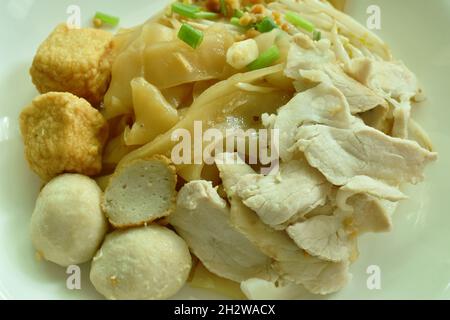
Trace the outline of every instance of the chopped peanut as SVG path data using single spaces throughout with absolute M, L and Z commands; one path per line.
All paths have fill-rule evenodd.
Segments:
M 245 40 L 246 38 L 245 34 L 236 34 L 234 38 L 235 40 L 235 42 L 237 42 Z
M 281 15 L 280 12 L 276 11 L 274 11 L 273 10 L 272 15 L 275 20 L 279 19 L 277 20 L 281 19 Z
M 101 19 L 95 18 L 93 20 L 93 24 L 95 28 L 98 28 L 102 27 L 103 24 Z
M 251 12 L 255 14 L 260 14 L 264 13 L 264 9 L 265 10 L 263 5 L 257 4 L 252 7 Z
M 260 32 L 253 28 L 251 29 L 249 29 L 246 33 L 246 37 L 249 38 L 254 38 L 259 35 L 260 35 Z
M 241 5 L 239 0 L 226 0 L 227 5 L 232 9 L 232 11 L 236 10 L 241 8 Z
M 256 22 L 256 18 L 252 15 L 246 12 L 240 19 L 239 22 L 242 26 L 247 26 L 255 22 Z
M 255 22 L 259 22 L 263 20 L 266 16 L 265 14 L 256 14 L 254 15 L 255 21 Z

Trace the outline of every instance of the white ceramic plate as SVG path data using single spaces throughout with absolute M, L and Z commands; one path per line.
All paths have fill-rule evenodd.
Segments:
M 427 178 L 425 182 L 408 190 L 411 199 L 402 203 L 394 218 L 394 231 L 389 234 L 365 235 L 360 242 L 360 258 L 351 268 L 353 279 L 347 288 L 330 297 L 342 299 L 384 299 L 401 298 L 450 299 L 450 153 L 447 149 L 450 133 L 450 0 L 359 0 L 350 2 L 346 10 L 362 22 L 367 20 L 366 8 L 374 3 L 381 7 L 382 29 L 377 31 L 392 48 L 395 55 L 403 60 L 419 76 L 428 96 L 428 100 L 416 109 L 415 116 L 427 130 L 434 142 L 439 155 L 439 161 L 427 170 Z M 19 299 L 60 299 L 101 298 L 94 290 L 88 279 L 89 265 L 82 267 L 82 289 L 70 291 L 66 287 L 66 270 L 49 263 L 36 261 L 29 237 L 29 220 L 40 185 L 38 178 L 29 170 L 23 156 L 23 149 L 18 128 L 17 119 L 21 110 L 37 93 L 32 84 L 28 72 L 35 50 L 57 23 L 66 21 L 68 5 L 77 5 L 81 8 L 82 22 L 87 25 L 94 12 L 98 10 L 121 16 L 121 26 L 131 26 L 141 22 L 164 7 L 166 0 L 101 1 L 83 0 L 2 0 L 0 4 L 0 235 L 0 297 Z M 372 265 L 378 266 L 381 271 L 381 290 L 369 290 L 366 284 L 368 276 L 366 269 Z M 185 287 L 176 297 L 186 299 L 200 298 L 213 299 L 221 296 Z

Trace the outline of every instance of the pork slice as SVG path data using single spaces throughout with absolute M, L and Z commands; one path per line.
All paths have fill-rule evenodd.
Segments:
M 426 165 L 437 159 L 437 154 L 420 147 L 416 142 L 392 137 L 368 126 L 358 125 L 350 129 L 335 128 L 322 125 L 302 126 L 298 131 L 296 146 L 303 152 L 309 164 L 320 171 L 332 184 L 340 186 L 349 182 L 354 176 L 363 175 L 386 182 L 393 185 L 398 185 L 405 182 L 417 183 L 423 179 L 423 172 Z

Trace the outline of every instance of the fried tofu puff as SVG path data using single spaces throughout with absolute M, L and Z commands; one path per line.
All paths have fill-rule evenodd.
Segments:
M 66 24 L 59 24 L 49 36 L 40 46 L 34 58 L 30 73 L 34 84 L 40 93 L 46 93 L 51 91 L 64 92 L 70 92 L 89 101 L 93 106 L 97 107 L 101 102 L 109 84 L 113 57 L 113 49 L 112 34 L 103 30 L 87 28 L 81 29 L 69 29 Z
M 50 92 L 34 99 L 30 105 L 23 110 L 20 116 L 20 127 L 24 142 L 26 158 L 32 170 L 45 181 L 49 180 L 59 174 L 65 172 L 78 173 L 90 176 L 97 174 L 101 171 L 101 159 L 104 144 L 107 138 L 108 132 L 107 124 L 100 112 L 91 106 L 85 99 L 79 98 L 69 93 Z

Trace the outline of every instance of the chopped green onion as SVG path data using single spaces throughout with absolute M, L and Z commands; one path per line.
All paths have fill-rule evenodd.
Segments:
M 275 45 L 269 48 L 269 49 L 262 53 L 260 55 L 257 59 L 248 65 L 247 68 L 251 70 L 255 70 L 260 69 L 271 66 L 272 64 L 280 58 L 280 53 L 278 47 Z
M 110 25 L 114 27 L 118 25 L 120 20 L 118 17 L 113 16 L 100 12 L 96 12 L 94 19 L 98 19 L 103 23 Z
M 241 25 L 240 23 L 240 19 L 236 17 L 232 17 L 230 20 L 230 23 L 235 26 L 239 28 L 243 31 L 249 30 L 251 28 L 255 26 L 252 24 L 245 26 Z
M 187 7 L 193 10 L 201 10 L 201 7 L 197 6 L 197 5 L 185 3 L 183 2 L 182 4 L 186 7 Z
M 172 12 L 176 13 L 182 16 L 193 19 L 216 19 L 220 16 L 217 13 L 205 11 L 202 11 L 200 7 L 193 5 L 185 4 L 178 2 L 176 2 L 172 4 Z
M 185 4 L 178 2 L 174 2 L 171 7 L 172 11 L 173 12 L 185 17 L 189 18 L 196 19 L 196 13 L 200 12 L 200 7 L 199 7 L 192 5 Z
M 296 13 L 291 11 L 288 11 L 285 15 L 286 20 L 291 23 L 297 27 L 299 27 L 309 32 L 313 32 L 315 30 L 315 26 L 313 24 Z
M 238 9 L 235 9 L 234 12 L 233 17 L 240 18 L 244 15 L 244 12 Z
M 278 28 L 278 25 L 269 17 L 265 17 L 263 20 L 256 25 L 256 28 L 259 32 L 264 33 L 269 32 L 276 28 Z
M 230 23 L 235 26 L 238 27 L 243 27 L 240 23 L 240 19 L 236 17 L 232 17 L 230 20 Z
M 220 12 L 225 16 L 229 15 L 228 14 L 228 11 L 227 6 L 225 0 L 220 0 Z
M 321 40 L 321 32 L 316 30 L 314 30 L 313 33 L 313 40 L 316 41 L 317 41 Z
M 190 46 L 195 49 L 200 45 L 203 40 L 204 37 L 203 32 L 200 31 L 187 24 L 183 24 L 180 29 L 178 33 L 178 38 L 183 41 Z
M 194 14 L 197 19 L 209 19 L 211 20 L 219 18 L 219 15 L 217 13 L 205 11 L 201 11 Z

